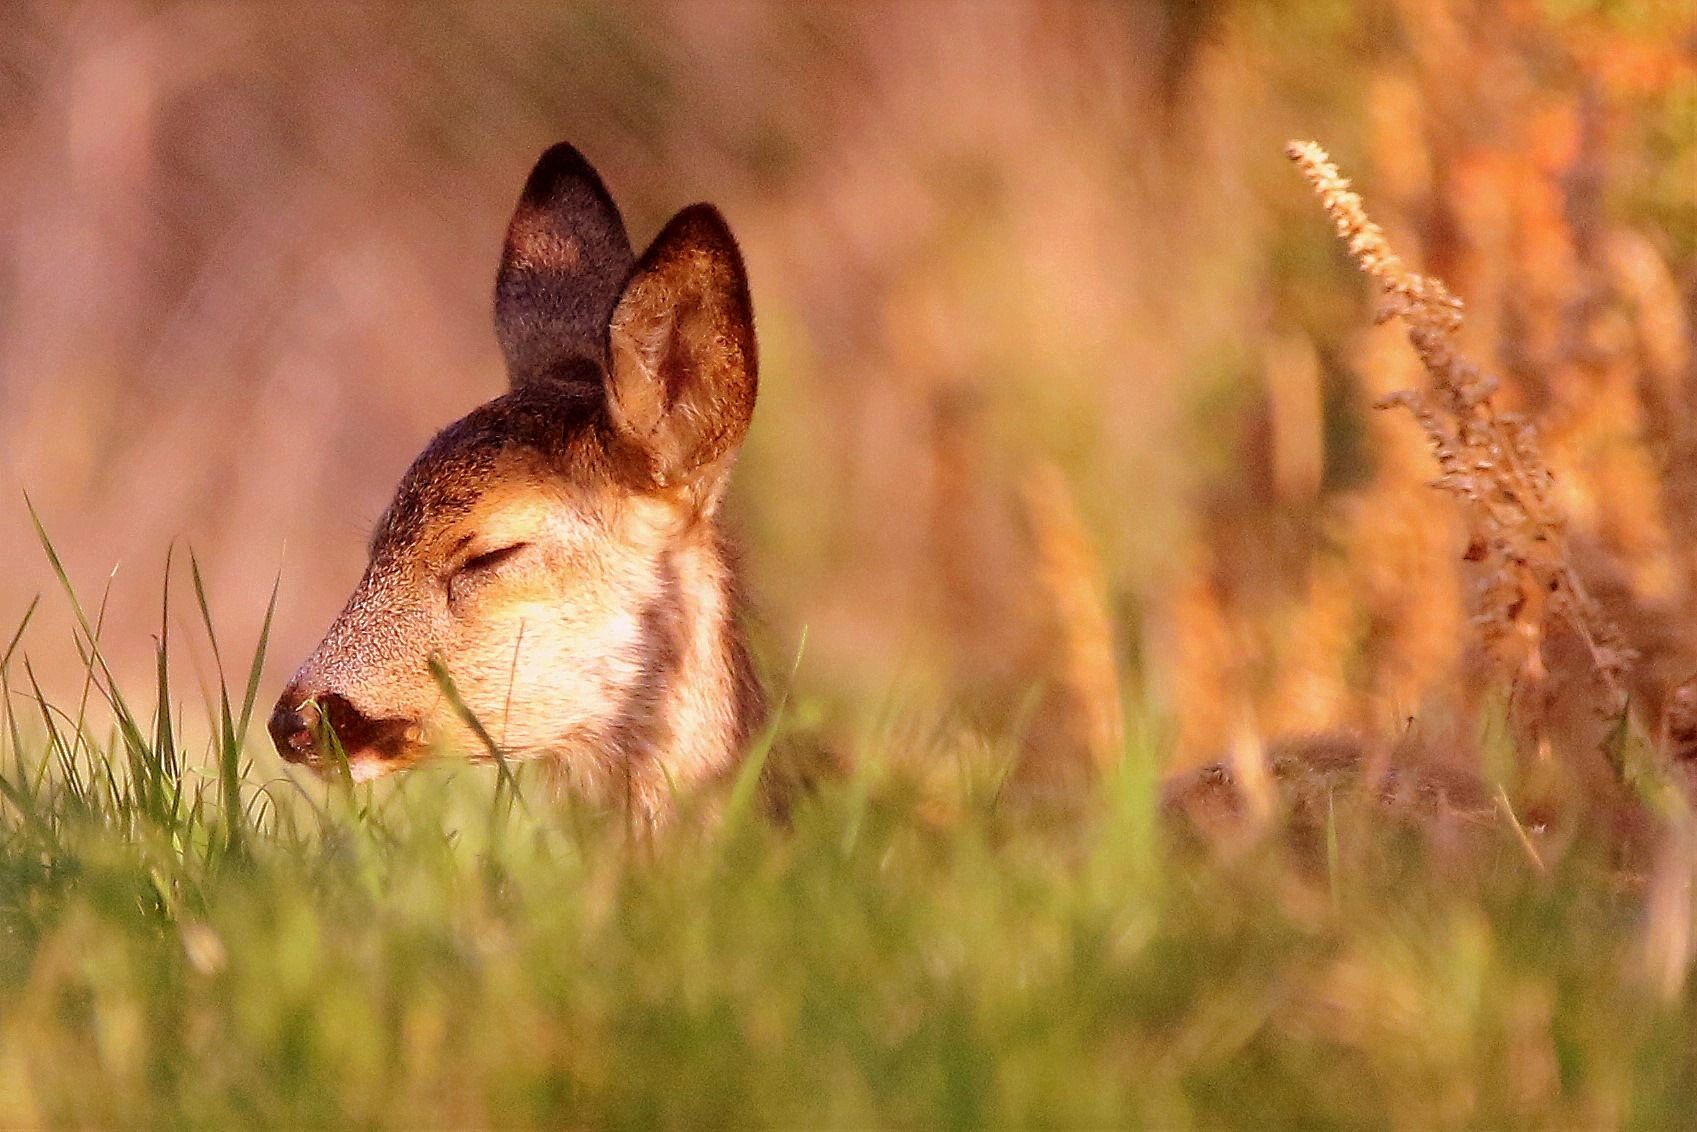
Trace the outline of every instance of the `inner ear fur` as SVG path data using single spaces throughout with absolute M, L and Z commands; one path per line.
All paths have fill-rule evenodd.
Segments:
M 710 205 L 697 204 L 680 211 L 664 228 L 636 266 L 612 314 L 608 331 L 608 408 L 618 432 L 646 457 L 648 474 L 659 487 L 698 485 L 723 471 L 748 429 L 757 392 L 757 362 L 752 310 L 742 258 L 722 215 Z
M 585 360 L 598 367 L 603 357 L 606 326 L 635 258 L 619 210 L 595 170 L 577 150 L 564 141 L 543 152 L 527 180 L 508 229 L 496 282 L 494 306 L 496 329 L 514 388 L 537 381 L 582 379 Z

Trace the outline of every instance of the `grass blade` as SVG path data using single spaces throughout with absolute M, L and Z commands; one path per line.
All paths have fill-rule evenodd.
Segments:
M 807 628 L 803 626 L 796 651 L 782 695 L 774 708 L 762 734 L 751 749 L 735 780 L 726 808 L 727 821 L 734 821 L 748 811 L 773 746 L 776 741 L 788 702 L 807 645 Z
M 429 661 L 431 675 L 454 711 L 473 732 L 498 767 L 499 784 L 510 790 L 522 807 L 524 803 L 515 777 L 503 753 L 485 727 L 464 701 L 445 665 L 438 656 L 433 655 Z
M 62 562 L 29 496 L 25 493 L 25 503 L 36 535 L 65 594 L 84 637 L 89 643 L 89 657 L 92 665 L 97 665 L 105 679 L 103 693 L 112 705 L 118 717 L 118 723 L 127 743 L 133 743 L 135 751 L 146 751 L 146 745 L 116 682 L 98 647 L 99 633 L 97 627 L 91 623 Z
M 173 547 L 167 549 L 161 593 L 161 611 L 159 635 L 156 644 L 156 713 L 154 739 L 154 750 L 159 761 L 172 779 L 178 778 L 170 706 L 169 671 L 169 613 Z
M 280 585 L 280 573 L 274 580 L 250 668 L 244 694 L 240 716 L 236 729 L 237 747 L 244 747 L 254 705 L 256 701 L 275 613 Z
M 15 653 L 30 622 L 40 603 L 40 596 L 38 593 L 30 602 L 17 628 L 4 651 L 0 653 L 0 672 L 4 671 L 9 665 L 12 658 Z

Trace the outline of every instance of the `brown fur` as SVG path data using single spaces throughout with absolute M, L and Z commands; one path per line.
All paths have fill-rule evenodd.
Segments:
M 740 254 L 721 216 L 707 204 L 683 209 L 634 264 L 616 206 L 577 151 L 561 145 L 543 155 L 525 188 L 510 227 L 496 288 L 496 323 L 514 388 L 444 429 L 408 469 L 371 542 L 369 565 L 346 607 L 282 694 L 270 726 L 283 757 L 322 769 L 333 731 L 359 779 L 407 766 L 435 748 L 549 761 L 573 791 L 653 817 L 668 809 L 671 794 L 732 774 L 764 709 L 739 619 L 735 574 L 717 516 L 732 462 L 750 421 L 758 384 L 752 313 Z

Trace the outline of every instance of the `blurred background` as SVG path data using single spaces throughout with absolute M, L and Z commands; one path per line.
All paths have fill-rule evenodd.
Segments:
M 293 4 L 16 2 L 0 9 L 0 639 L 46 593 L 23 645 L 43 683 L 73 686 L 79 666 L 53 576 L 28 524 L 26 490 L 91 605 L 116 564 L 102 635 L 120 673 L 151 669 L 167 547 L 194 548 L 229 655 L 244 655 L 281 573 L 266 700 L 339 609 L 362 568 L 366 535 L 402 471 L 435 430 L 503 388 L 489 305 L 500 239 L 524 175 L 546 144 L 570 138 L 600 167 L 640 245 L 682 204 L 716 201 L 744 244 L 760 326 L 762 395 L 733 498 L 767 655 L 781 674 L 808 633 L 797 685 L 805 725 L 991 747 L 1013 734 L 1064 759 L 1116 743 L 1122 689 L 1171 733 L 1179 759 L 1211 758 L 1237 735 L 1423 729 L 1467 746 L 1483 694 L 1463 531 L 1414 422 L 1371 403 L 1423 377 L 1399 330 L 1373 327 L 1370 297 L 1282 148 L 1294 136 L 1327 144 L 1403 254 L 1466 298 L 1468 350 L 1504 381 L 1504 403 L 1535 415 L 1589 576 L 1642 658 L 1639 691 L 1666 720 L 1697 668 L 1697 354 L 1697 28 L 1689 0 L 1134 0 L 1130 2 Z M 171 616 L 178 636 L 197 616 L 180 587 Z

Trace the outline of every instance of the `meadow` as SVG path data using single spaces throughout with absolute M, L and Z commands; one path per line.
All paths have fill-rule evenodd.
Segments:
M 1140 726 L 1089 806 L 1063 819 L 971 785 L 971 767 L 944 797 L 873 757 L 796 808 L 786 829 L 757 814 L 740 786 L 717 818 L 640 837 L 619 818 L 551 800 L 541 778 L 447 761 L 393 782 L 358 786 L 289 777 L 249 743 L 258 655 L 218 680 L 204 706 L 184 710 L 168 682 L 126 691 L 110 682 L 94 645 L 82 701 L 51 704 L 7 655 L 0 784 L 0 1123 L 7 1126 L 912 1126 L 1679 1126 L 1697 1099 L 1697 997 L 1642 877 L 1584 842 L 1547 859 L 1501 829 L 1457 861 L 1353 795 L 1339 794 L 1316 853 L 1294 845 L 1277 814 L 1254 835 L 1204 850 L 1161 815 L 1159 730 Z
M 1142 3 L 511 0 L 507 5 L 70 3 L 0 5 L 0 1119 L 0 1127 L 935 1126 L 1686 1127 L 1697 1104 L 1697 31 L 1684 0 L 1150 0 Z M 760 397 L 726 508 L 744 551 L 753 631 L 779 711 L 755 764 L 826 752 L 840 768 L 778 823 L 759 812 L 751 775 L 656 835 L 554 793 L 539 768 L 442 761 L 364 786 L 287 769 L 262 734 L 270 704 L 346 598 L 395 481 L 434 432 L 503 388 L 488 293 L 515 191 L 538 152 L 565 137 L 594 159 L 639 245 L 689 200 L 721 207 L 747 260 L 760 344 Z M 1481 803 L 1457 831 L 1327 773 L 1274 788 L 1293 751 L 1351 749 L 1371 768 L 1420 762 L 1469 779 Z M 1239 776 L 1238 820 L 1198 829 L 1169 783 L 1216 760 Z

